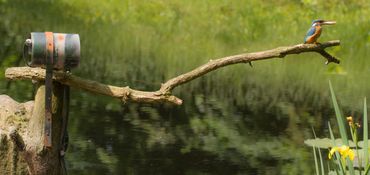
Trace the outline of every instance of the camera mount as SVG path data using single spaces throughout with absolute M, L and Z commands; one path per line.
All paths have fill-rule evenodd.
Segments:
M 45 114 L 44 137 L 44 146 L 51 148 L 52 146 L 52 89 L 52 85 L 53 69 L 57 70 L 70 71 L 70 69 L 78 66 L 80 57 L 80 40 L 78 34 L 71 34 L 47 32 L 32 32 L 29 37 L 24 43 L 23 56 L 26 60 L 26 64 L 31 67 L 41 67 L 46 69 L 45 86 Z M 64 100 L 67 105 L 63 105 L 63 120 L 64 130 L 62 139 L 66 136 L 66 125 L 68 117 L 68 110 L 69 88 L 68 86 L 64 86 Z M 62 140 L 60 144 L 64 144 Z

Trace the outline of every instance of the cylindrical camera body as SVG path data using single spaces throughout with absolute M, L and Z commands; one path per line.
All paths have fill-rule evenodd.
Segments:
M 53 48 L 53 58 L 52 62 L 53 64 L 53 68 L 59 70 L 68 68 L 73 68 L 78 66 L 80 57 L 80 43 L 79 34 L 52 33 L 53 37 L 52 36 Z M 46 33 L 38 32 L 32 32 L 29 39 L 26 40 L 24 47 L 24 57 L 28 65 L 32 67 L 45 67 L 47 63 L 47 59 L 51 59 L 48 57 L 47 38 L 48 40 Z

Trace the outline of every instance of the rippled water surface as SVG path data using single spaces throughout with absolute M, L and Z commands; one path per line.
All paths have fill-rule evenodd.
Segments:
M 68 174 L 313 174 L 314 164 L 312 149 L 304 145 L 303 140 L 313 137 L 311 126 L 320 134 L 325 130 L 325 118 L 320 115 L 315 116 L 302 109 L 297 109 L 291 104 L 282 104 L 266 111 L 252 112 L 242 108 L 227 109 L 230 104 L 224 104 L 215 97 L 209 99 L 200 94 L 193 97 L 194 102 L 186 102 L 181 106 L 148 105 L 128 104 L 120 107 L 118 102 L 112 106 L 105 106 L 98 101 L 103 97 L 88 98 L 97 103 L 93 105 L 87 105 L 74 101 L 71 106 L 69 129 L 70 133 L 70 145 L 67 156 Z

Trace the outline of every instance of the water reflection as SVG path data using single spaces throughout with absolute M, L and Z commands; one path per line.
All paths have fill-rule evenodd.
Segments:
M 304 146 L 303 139 L 312 138 L 310 126 L 321 127 L 320 123 L 321 117 L 313 116 L 307 111 L 288 103 L 277 105 L 273 111 L 248 112 L 239 106 L 232 107 L 216 97 L 206 98 L 200 94 L 190 98 L 196 99 L 179 107 L 158 105 L 160 106 L 131 104 L 113 109 L 104 104 L 104 97 L 96 97 L 96 99 L 90 99 L 90 104 L 84 105 L 77 102 L 71 106 L 70 131 L 71 140 L 67 156 L 69 174 L 312 174 L 314 169 L 311 149 Z M 318 134 L 323 129 L 317 128 Z M 316 126 L 312 124 L 318 122 Z

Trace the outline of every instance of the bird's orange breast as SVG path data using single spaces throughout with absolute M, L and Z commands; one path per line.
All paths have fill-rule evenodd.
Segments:
M 322 29 L 321 26 L 315 26 L 316 29 L 314 34 L 307 38 L 306 44 L 307 43 L 315 43 L 320 36 L 321 34 Z

